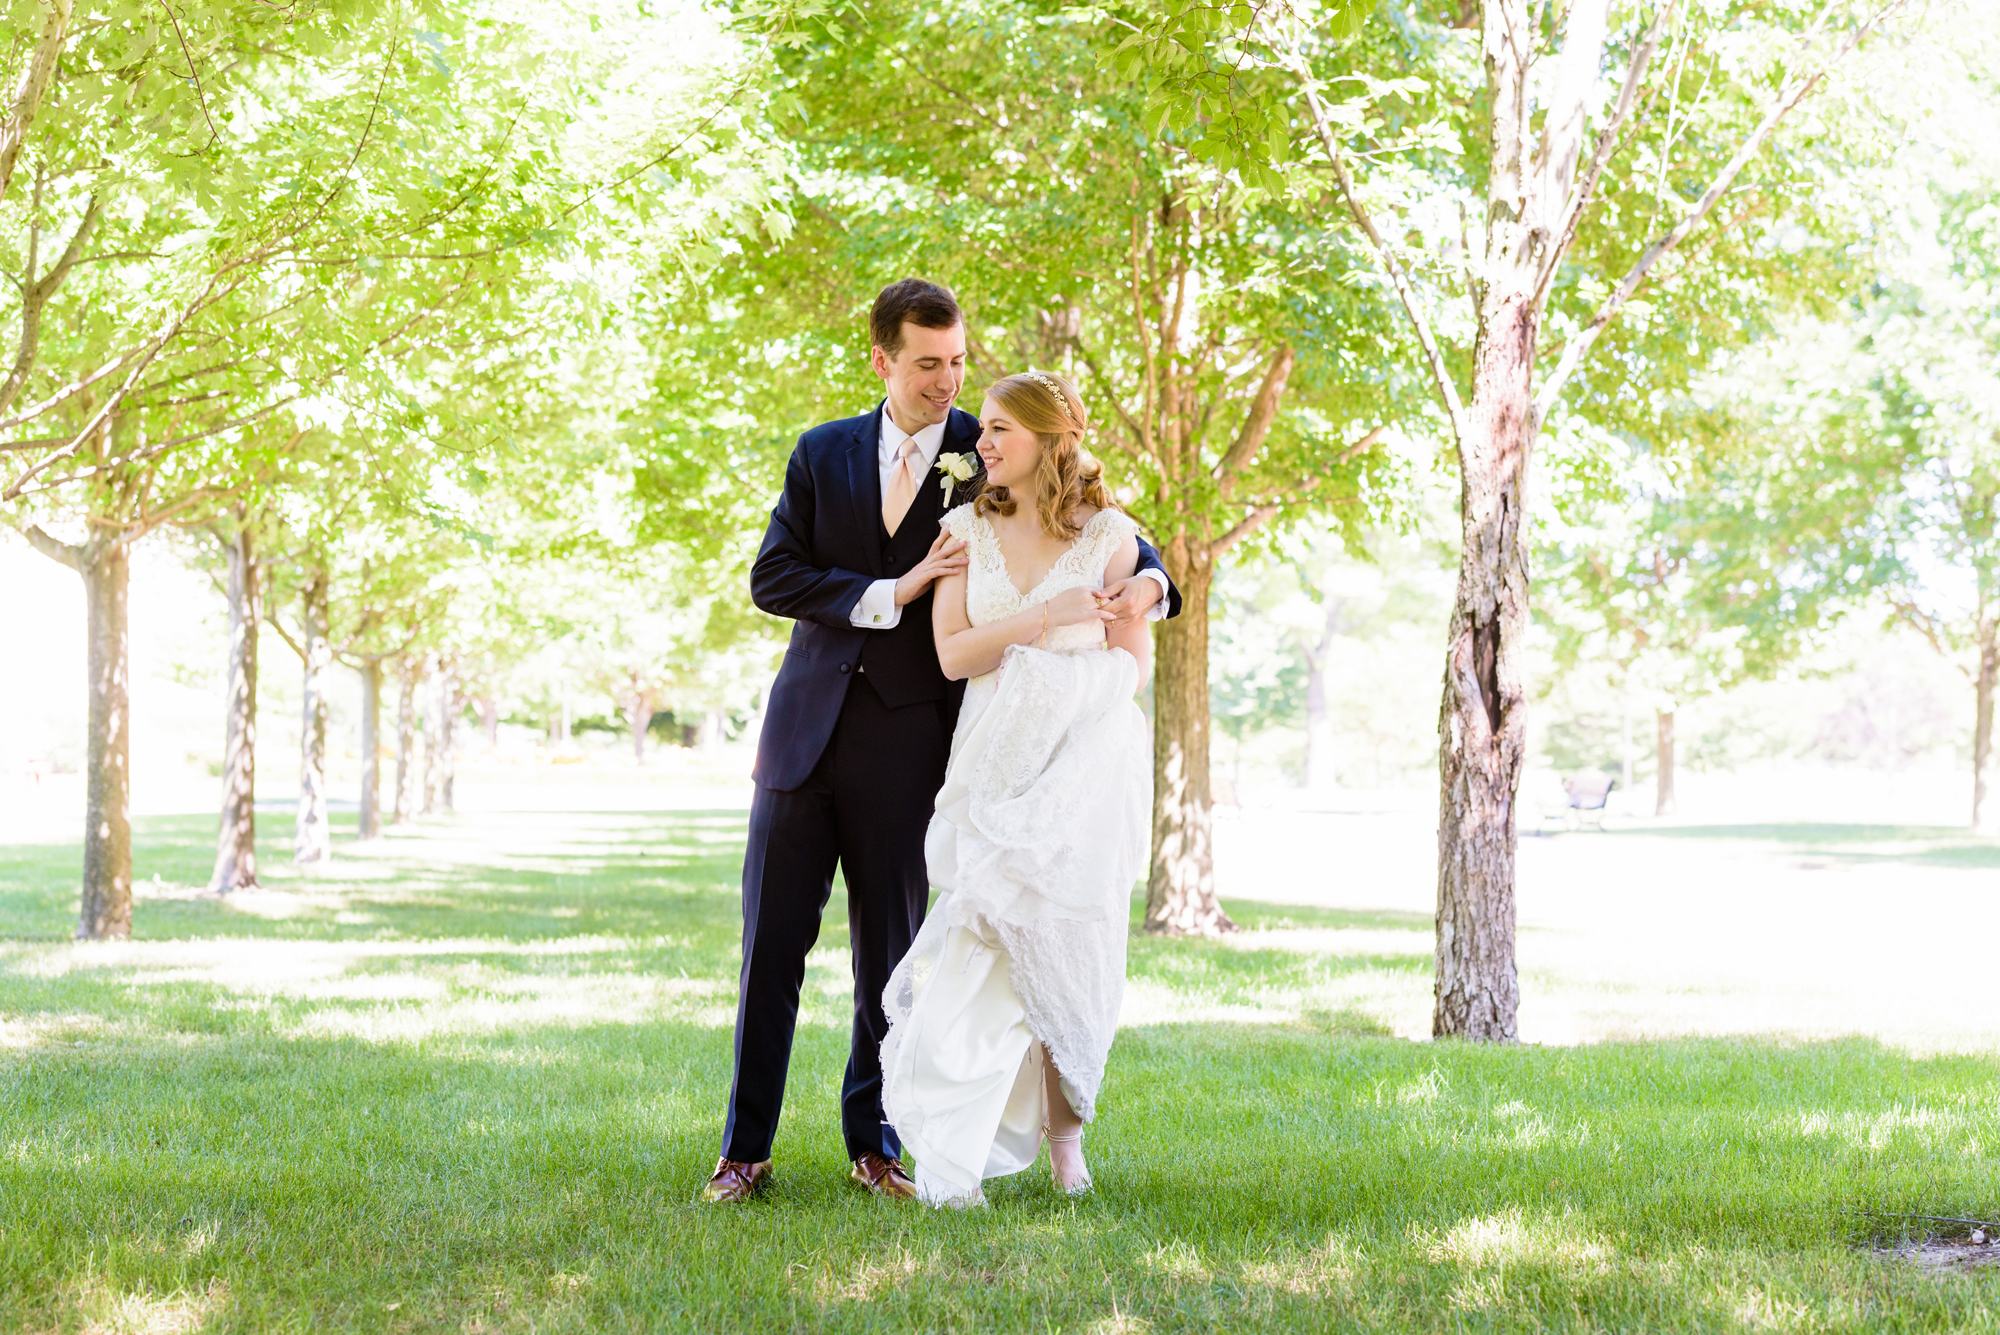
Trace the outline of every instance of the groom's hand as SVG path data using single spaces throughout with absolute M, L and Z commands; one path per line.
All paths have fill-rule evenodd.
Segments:
M 898 606 L 905 606 L 923 595 L 936 579 L 963 573 L 967 566 L 964 543 L 953 538 L 948 530 L 942 529 L 923 560 L 896 581 L 895 601 Z
M 1106 588 L 1093 591 L 1094 595 L 1108 600 L 1102 604 L 1103 610 L 1113 614 L 1113 620 L 1107 630 L 1127 625 L 1144 617 L 1149 610 L 1163 595 L 1159 583 L 1151 577 L 1136 574 Z

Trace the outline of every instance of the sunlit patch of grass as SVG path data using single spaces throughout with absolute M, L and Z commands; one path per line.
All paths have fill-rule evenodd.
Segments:
M 120 1292 L 102 1280 L 88 1276 L 65 1293 L 82 1335 L 186 1335 L 208 1327 L 216 1313 L 228 1305 L 227 1282 L 216 1277 L 198 1292 L 178 1291 L 162 1295 L 146 1290 Z

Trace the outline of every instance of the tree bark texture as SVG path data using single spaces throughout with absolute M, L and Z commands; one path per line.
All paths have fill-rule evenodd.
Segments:
M 1448 637 L 1440 725 L 1440 820 L 1434 1036 L 1513 1042 L 1520 990 L 1515 955 L 1516 800 L 1526 748 L 1526 704 L 1519 663 L 1528 626 L 1527 483 L 1539 421 L 1533 372 L 1546 293 L 1542 280 L 1567 243 L 1561 226 L 1602 46 L 1603 0 L 1582 0 L 1570 8 L 1570 28 L 1549 101 L 1539 154 L 1530 152 L 1531 82 L 1539 12 L 1520 0 L 1484 0 L 1482 23 L 1489 158 L 1486 191 L 1485 250 L 1475 296 L 1477 317 L 1471 402 L 1454 416 L 1461 481 L 1461 565 Z
M 1163 559 L 1183 598 L 1181 616 L 1157 623 L 1154 632 L 1154 828 L 1145 920 L 1146 931 L 1174 935 L 1211 935 L 1236 929 L 1216 896 L 1213 874 L 1209 676 L 1209 595 L 1215 564 L 1206 542 L 1183 534 L 1166 544 Z
M 300 784 L 295 835 L 295 862 L 302 865 L 322 865 L 331 858 L 331 848 L 326 770 L 329 672 L 333 656 L 329 637 L 328 582 L 324 571 L 314 575 L 303 592 L 302 625 L 302 646 L 304 654 Z
M 420 671 L 416 663 L 405 661 L 400 669 L 394 804 L 391 817 L 391 824 L 405 824 L 415 816 L 418 802 L 416 749 L 418 726 L 416 694 Z
M 1676 713 L 1673 707 L 1656 711 L 1656 816 L 1672 815 L 1677 806 L 1675 787 L 1675 727 Z
M 262 576 L 250 528 L 241 522 L 232 540 L 225 545 L 228 564 L 229 647 L 221 808 L 216 859 L 208 891 L 219 894 L 258 887 L 255 840 L 255 752 L 257 709 L 258 631 L 263 615 Z
M 88 715 L 86 753 L 86 822 L 83 878 L 78 936 L 90 939 L 127 938 L 132 932 L 132 857 L 130 823 L 129 558 L 126 542 L 94 539 L 82 547 L 82 568 L 88 603 Z
M 486 745 L 489 751 L 497 751 L 500 720 L 499 706 L 497 700 L 489 694 L 478 698 L 478 709 Z
M 23 531 L 36 550 L 79 573 L 85 587 L 87 610 L 86 818 L 78 937 L 89 939 L 123 938 L 131 935 L 132 863 L 129 809 L 130 782 L 129 667 L 129 554 L 126 535 L 94 535 L 81 544 L 64 544 L 34 525 Z
M 382 833 L 380 794 L 380 728 L 383 675 L 380 658 L 364 657 L 360 672 L 362 683 L 361 726 L 361 767 L 358 837 L 364 841 L 380 838 Z
M 1978 667 L 1975 677 L 1976 710 L 1973 755 L 1974 772 L 1972 830 L 1981 835 L 2000 834 L 2000 805 L 1992 800 L 1991 783 L 1993 767 L 1992 743 L 1995 685 L 2000 673 L 2000 642 L 1996 642 L 1996 625 L 1989 621 L 1982 624 Z
M 1440 723 L 1440 815 L 1434 1035 L 1493 1041 L 1515 1040 L 1519 991 L 1515 955 L 1516 798 L 1526 747 L 1526 700 L 1518 662 L 1529 623 L 1525 496 L 1532 438 L 1532 364 L 1536 335 L 1535 309 L 1524 291 L 1490 302 L 1475 359 L 1477 380 L 1460 451 L 1462 540 L 1461 564 L 1449 632 Z

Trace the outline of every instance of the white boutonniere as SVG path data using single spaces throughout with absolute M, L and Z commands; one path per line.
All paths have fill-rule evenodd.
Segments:
M 962 484 L 971 480 L 976 471 L 972 456 L 966 453 L 942 453 L 938 458 L 935 466 L 937 470 L 953 483 Z

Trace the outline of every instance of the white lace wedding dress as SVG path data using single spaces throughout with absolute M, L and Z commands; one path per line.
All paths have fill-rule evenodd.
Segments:
M 1062 1092 L 1083 1120 L 1091 1120 L 1123 996 L 1130 895 L 1147 853 L 1152 758 L 1144 718 L 1135 702 L 1137 663 L 1124 650 L 1107 650 L 1101 625 L 1091 623 L 1050 629 L 1041 648 L 1009 647 L 999 669 L 969 681 L 926 843 L 929 879 L 940 895 L 883 998 L 891 1026 L 882 1048 L 885 1111 L 916 1159 L 918 1192 L 933 1203 L 978 1199 L 982 1179 L 1015 1173 L 1035 1162 L 1046 1117 L 1042 1045 L 1062 1073 Z M 1003 620 L 1069 589 L 1100 587 L 1108 560 L 1137 525 L 1117 510 L 1095 514 L 1041 583 L 1024 596 L 1011 582 L 994 528 L 967 505 L 950 511 L 943 523 L 968 546 L 967 614 L 973 626 Z

